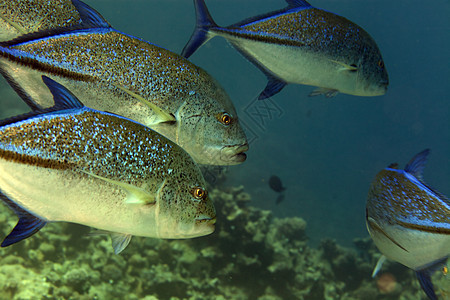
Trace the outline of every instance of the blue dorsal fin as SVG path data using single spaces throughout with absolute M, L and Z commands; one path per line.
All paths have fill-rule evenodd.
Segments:
M 287 4 L 288 4 L 288 8 L 305 7 L 303 8 L 310 7 L 311 7 L 311 3 L 310 5 L 307 1 L 301 0 L 286 0 Z
M 37 232 L 43 227 L 45 226 L 47 222 L 37 217 L 21 208 L 21 207 L 11 200 L 5 195 L 0 193 L 0 198 L 16 213 L 19 218 L 18 222 L 14 228 L 6 238 L 2 241 L 1 247 L 5 247 L 11 245 L 31 236 Z
M 421 181 L 423 180 L 423 171 L 425 167 L 429 153 L 430 153 L 430 149 L 426 149 L 413 157 L 406 166 L 404 170 L 409 173 L 413 175 L 418 179 Z
M 258 100 L 262 100 L 270 97 L 276 94 L 280 91 L 285 87 L 287 83 L 279 79 L 272 76 L 268 76 L 268 82 L 265 88 L 260 94 L 258 97 Z
M 33 111 L 20 115 L 5 119 L 0 121 L 0 127 L 8 125 L 35 117 L 36 116 L 63 110 L 78 108 L 83 108 L 84 106 L 72 93 L 63 86 L 50 78 L 43 75 L 42 78 L 44 82 L 50 90 L 54 98 L 55 105 L 51 107 L 43 109 L 37 106 L 30 106 L 33 110 Z
M 77 0 L 72 0 L 72 3 L 75 7 L 80 15 L 82 22 L 83 27 L 90 28 L 108 28 L 112 26 L 97 12 L 97 11 L 81 1 Z
M 58 83 L 52 79 L 44 75 L 43 74 L 42 79 L 51 92 L 54 98 L 55 105 L 53 106 L 53 110 L 61 110 L 79 108 L 83 108 L 84 106 L 69 90 L 62 85 Z

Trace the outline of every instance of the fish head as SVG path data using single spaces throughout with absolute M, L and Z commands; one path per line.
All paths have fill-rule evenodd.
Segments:
M 193 159 L 199 164 L 220 165 L 233 165 L 241 163 L 246 160 L 246 152 L 249 148 L 246 136 L 239 121 L 236 111 L 231 101 L 222 88 L 210 88 L 207 92 L 201 91 L 192 94 L 182 107 L 178 111 L 176 117 L 179 121 L 176 135 L 177 143 L 189 152 Z
M 363 49 L 362 54 L 357 65 L 356 79 L 357 85 L 356 89 L 360 91 L 361 95 L 368 96 L 378 96 L 383 95 L 386 93 L 389 83 L 389 79 L 386 67 L 380 51 L 374 40 L 370 47 L 368 46 Z
M 166 183 L 161 188 L 158 196 L 157 203 L 158 207 L 156 216 L 158 229 L 158 234 L 160 238 L 190 238 L 202 236 L 213 233 L 215 229 L 216 213 L 213 203 L 209 196 L 206 188 L 206 184 L 197 165 L 191 160 L 182 164 L 184 166 L 178 166 L 178 169 L 173 168 L 171 176 L 166 179 Z

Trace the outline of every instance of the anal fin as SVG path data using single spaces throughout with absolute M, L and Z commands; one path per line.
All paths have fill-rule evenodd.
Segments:
M 122 86 L 118 85 L 114 85 L 114 86 L 133 97 L 150 108 L 158 117 L 158 123 L 163 123 L 167 122 L 171 123 L 176 122 L 175 118 L 171 113 L 167 112 L 151 102 L 141 96 L 126 88 Z
M 278 93 L 285 87 L 287 83 L 279 79 L 272 76 L 267 76 L 269 81 L 268 82 L 265 88 L 260 94 L 258 97 L 258 100 L 263 100 L 267 98 L 269 98 Z
M 6 195 L 0 193 L 0 198 L 17 214 L 19 218 L 18 222 L 14 228 L 6 238 L 2 241 L 1 247 L 6 247 L 18 242 L 31 236 L 37 232 L 46 225 L 46 221 L 41 219 L 26 211 L 7 197 Z

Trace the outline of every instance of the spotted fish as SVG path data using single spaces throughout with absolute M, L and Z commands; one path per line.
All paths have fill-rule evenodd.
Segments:
M 61 221 L 81 224 L 111 233 L 114 249 L 117 254 L 127 246 L 132 235 L 161 238 L 188 238 L 206 235 L 214 232 L 215 210 L 206 190 L 206 184 L 198 166 L 183 149 L 149 128 L 126 118 L 84 107 L 67 89 L 47 77 L 42 78 L 55 97 L 55 107 L 6 120 L 0 123 L 0 196 L 18 215 L 19 221 L 12 231 L 2 242 L 1 247 L 9 246 L 34 234 L 47 223 Z
M 319 9 L 312 6 L 304 0 L 285 0 L 288 4 L 287 8 L 251 18 L 227 27 L 220 27 L 213 21 L 203 0 L 194 0 L 197 18 L 197 26 L 190 40 L 182 51 L 182 55 L 188 59 L 196 50 L 214 36 L 219 36 L 223 37 L 246 58 L 260 69 L 268 77 L 268 84 L 258 98 L 263 99 L 276 95 L 287 83 L 295 83 L 319 87 L 310 96 L 323 94 L 330 98 L 339 92 L 359 96 L 377 96 L 385 94 L 388 84 L 388 75 L 379 49 L 372 37 L 359 26 L 345 18 L 325 10 Z
M 91 25 L 91 18 L 95 18 L 97 23 L 103 23 L 103 27 L 109 25 L 107 21 L 91 8 L 84 3 L 78 0 L 14 0 L 12 1 L 1 1 L 0 6 L 0 42 L 9 41 L 24 35 L 31 34 L 35 35 L 41 32 L 46 32 L 63 28 L 79 28 Z
M 234 106 L 226 92 L 208 73 L 177 54 L 140 39 L 115 30 L 103 22 L 101 17 L 92 11 L 82 19 L 89 19 L 93 27 L 79 30 L 72 30 L 36 39 L 19 38 L 0 47 L 0 71 L 31 108 L 45 108 L 53 106 L 53 97 L 41 80 L 42 75 L 52 78 L 72 91 L 85 105 L 94 109 L 115 113 L 134 120 L 151 128 L 181 146 L 200 164 L 227 165 L 239 164 L 245 161 L 248 144 Z
M 430 299 L 437 299 L 430 277 L 431 272 L 445 263 L 450 253 L 450 201 L 444 196 L 424 183 L 422 174 L 430 150 L 425 150 L 414 157 L 406 166 L 404 170 L 397 169 L 397 164 L 393 164 L 378 173 L 371 185 L 368 195 L 366 211 L 366 221 L 368 230 L 378 249 L 388 258 L 398 262 L 414 270 L 423 289 Z

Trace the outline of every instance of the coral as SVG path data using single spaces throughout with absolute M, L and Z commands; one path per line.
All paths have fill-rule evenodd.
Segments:
M 301 218 L 275 218 L 271 212 L 251 206 L 251 195 L 246 192 L 243 186 L 221 189 L 212 189 L 209 194 L 215 203 L 218 219 L 216 230 L 211 236 L 185 240 L 163 240 L 135 237 L 127 248 L 119 255 L 114 255 L 109 238 L 103 236 L 89 235 L 89 229 L 73 224 L 49 224 L 37 234 L 17 244 L 1 249 L 0 266 L 0 289 L 5 299 L 31 299 L 38 294 L 38 298 L 79 299 L 244 299 L 274 300 L 287 299 L 347 299 L 426 299 L 412 272 L 399 264 L 387 261 L 381 270 L 397 277 L 398 286 L 393 293 L 381 294 L 377 288 L 376 279 L 371 278 L 372 269 L 380 255 L 369 238 L 355 239 L 355 249 L 345 248 L 330 239 L 323 240 L 317 249 L 309 246 L 306 231 L 306 222 Z M 18 219 L 5 208 L 0 215 L 0 232 L 5 236 Z M 435 275 L 439 293 L 447 293 L 450 280 L 441 274 Z

